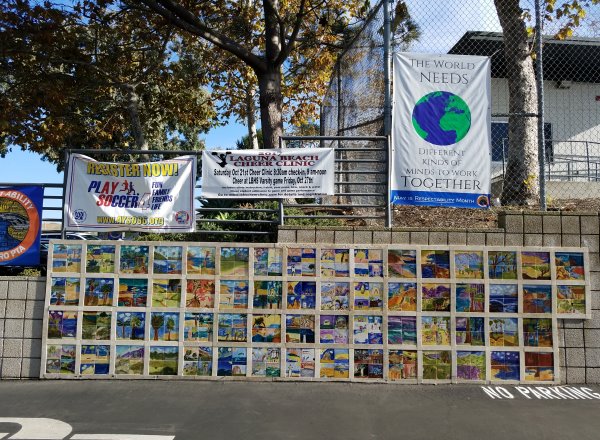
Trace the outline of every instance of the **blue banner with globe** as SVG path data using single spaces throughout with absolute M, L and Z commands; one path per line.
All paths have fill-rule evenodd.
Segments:
M 441 206 L 472 208 L 490 208 L 490 177 L 491 161 L 490 156 L 491 132 L 490 61 L 489 57 L 404 53 L 396 53 L 394 57 L 394 97 L 392 143 L 391 201 L 395 204 Z

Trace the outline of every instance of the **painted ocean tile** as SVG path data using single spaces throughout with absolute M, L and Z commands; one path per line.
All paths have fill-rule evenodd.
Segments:
M 76 244 L 53 244 L 53 259 L 52 272 L 81 272 L 82 245 Z
M 552 313 L 552 287 L 549 285 L 523 285 L 523 313 Z
M 354 249 L 354 275 L 357 277 L 383 277 L 383 250 L 379 249 Z
M 557 313 L 562 314 L 586 314 L 586 295 L 585 286 L 558 285 L 557 288 Z
M 277 314 L 263 314 L 259 315 L 255 314 L 252 317 L 252 342 L 281 343 L 281 315 Z
M 80 293 L 80 278 L 52 277 L 50 295 L 50 305 L 78 305 Z
M 114 273 L 115 267 L 115 251 L 116 247 L 113 245 L 98 245 L 88 244 L 86 254 L 86 273 Z
M 320 351 L 320 377 L 333 378 L 349 378 L 349 349 L 327 348 Z
M 550 256 L 550 252 L 543 252 L 521 251 L 522 275 L 524 280 L 551 280 Z
M 215 284 L 214 280 L 210 280 L 188 279 L 187 281 L 185 307 L 188 308 L 214 308 L 215 294 Z
M 51 344 L 47 346 L 46 373 L 49 374 L 56 374 L 71 375 L 75 373 L 76 349 L 76 345 L 59 345 Z
M 450 252 L 446 250 L 421 250 L 421 272 L 422 278 L 450 278 Z
M 417 307 L 417 283 L 390 282 L 388 285 L 388 311 L 416 311 Z
M 551 352 L 546 353 L 542 352 L 525 352 L 525 381 L 538 381 L 551 382 L 555 380 L 554 371 L 554 354 Z
M 105 375 L 109 374 L 110 360 L 110 345 L 89 345 L 83 344 L 81 347 L 81 352 L 80 373 L 83 375 Z
M 320 315 L 320 342 L 330 344 L 347 344 L 349 340 L 348 335 L 348 316 L 342 315 Z
M 489 342 L 490 346 L 519 346 L 518 322 L 518 318 L 509 318 L 489 317 L 489 329 L 490 327 Z
M 450 336 L 451 331 L 450 322 L 450 317 L 442 316 L 421 316 L 421 325 L 422 345 L 450 345 L 451 341 Z
M 455 338 L 456 345 L 462 345 L 481 346 L 485 345 L 485 319 L 482 317 L 456 317 L 455 320 L 456 327 Z
M 222 247 L 220 253 L 221 260 L 220 265 L 220 272 L 222 276 L 249 276 L 249 248 L 245 247 Z
M 143 375 L 144 361 L 145 347 L 141 345 L 117 345 L 115 350 L 116 354 L 115 361 L 115 374 Z
M 379 349 L 354 349 L 354 378 L 383 379 L 383 350 Z
M 485 285 L 480 283 L 458 283 L 456 286 L 456 312 L 485 312 Z
M 451 380 L 452 369 L 451 351 L 437 350 L 435 351 L 423 351 L 423 380 Z
M 454 261 L 455 265 L 454 269 L 456 278 L 463 279 L 483 279 L 484 272 L 483 259 L 483 251 L 455 251 L 454 256 Z
M 256 309 L 282 309 L 282 281 L 254 281 L 254 286 L 253 307 Z
M 367 316 L 355 315 L 353 321 L 353 325 L 354 343 L 357 344 L 373 344 L 371 345 L 383 344 L 383 333 L 382 329 L 383 325 L 383 320 L 382 316 Z
M 321 282 L 321 310 L 349 310 L 349 301 L 350 283 L 344 282 Z
M 116 336 L 117 340 L 143 340 L 145 333 L 145 312 L 117 312 L 116 319 Z
M 481 381 L 486 379 L 486 359 L 484 351 L 456 351 L 457 373 L 457 378 L 463 380 Z
M 113 301 L 114 288 L 115 281 L 111 278 L 86 278 L 85 283 L 84 306 L 113 306 Z
M 153 269 L 155 274 L 182 274 L 183 256 L 183 248 L 180 246 L 156 246 L 154 249 L 154 265 Z
M 514 381 L 518 381 L 520 377 L 520 353 L 516 351 L 491 351 L 491 380 Z
M 580 252 L 555 252 L 556 278 L 558 280 L 585 280 L 584 254 Z
M 358 282 L 354 284 L 354 310 L 382 310 L 383 302 L 383 283 L 377 282 Z
M 390 249 L 388 252 L 388 273 L 389 277 L 404 278 L 417 278 L 417 258 L 415 250 L 408 250 Z
M 230 347 L 218 347 L 218 359 L 217 376 L 246 376 L 247 368 L 247 357 L 246 348 Z
M 281 353 L 279 348 L 252 348 L 252 376 L 261 377 L 280 377 L 281 373 Z
M 389 367 L 388 377 L 390 381 L 412 380 L 410 379 L 416 380 L 418 371 L 417 366 L 417 351 L 413 350 L 388 350 L 389 359 L 388 363 Z
M 178 367 L 179 347 L 175 346 L 151 346 L 149 349 L 149 375 L 177 375 Z
M 515 284 L 490 284 L 489 312 L 494 313 L 518 313 L 518 286 Z
M 416 316 L 388 316 L 388 344 L 394 344 L 417 345 L 417 339 Z
M 82 314 L 82 340 L 109 340 L 111 335 L 111 313 L 104 311 L 84 311 Z
M 349 249 L 321 249 L 321 277 L 349 277 Z
M 548 318 L 523 318 L 523 333 L 524 345 L 532 347 L 553 347 L 552 319 Z
M 287 274 L 291 276 L 309 276 L 314 277 L 316 274 L 316 250 L 313 248 L 289 248 L 287 258 Z
M 287 282 L 287 309 L 314 309 L 316 305 L 316 282 L 310 281 L 299 281 L 295 282 Z
M 118 306 L 123 307 L 146 307 L 148 292 L 148 279 L 135 279 L 119 278 L 119 287 Z
M 216 259 L 216 247 L 189 246 L 187 250 L 187 274 L 206 275 L 215 275 Z
M 315 377 L 315 349 L 311 348 L 288 348 L 286 351 L 286 366 L 285 377 Z
M 286 315 L 286 342 L 291 343 L 315 343 L 315 315 Z
M 183 371 L 183 376 L 212 376 L 212 347 L 205 347 L 201 346 L 197 347 L 192 347 L 186 346 L 184 348 Z
M 152 285 L 152 307 L 160 308 L 163 307 L 173 307 L 171 308 L 179 307 L 181 302 L 182 283 L 182 279 L 154 279 Z
M 249 288 L 248 281 L 228 280 L 220 280 L 219 305 L 219 309 L 234 309 L 239 308 L 244 309 L 248 308 L 248 294 Z
M 218 314 L 218 341 L 233 342 L 247 342 L 247 314 Z
M 449 312 L 451 303 L 451 288 L 450 284 L 424 283 L 422 286 L 422 311 L 434 311 Z
M 514 251 L 488 251 L 488 266 L 489 270 L 488 274 L 490 279 L 511 280 L 517 280 L 517 253 Z
M 148 274 L 149 258 L 149 246 L 123 245 L 120 251 L 120 267 L 121 273 L 130 274 Z
M 205 313 L 185 312 L 184 333 L 184 341 L 207 342 L 212 342 L 213 338 L 213 333 L 214 315 L 211 313 Z
M 52 310 L 48 312 L 48 339 L 75 339 L 77 330 L 78 312 Z
M 282 276 L 282 267 L 283 257 L 281 248 L 254 248 L 254 276 Z

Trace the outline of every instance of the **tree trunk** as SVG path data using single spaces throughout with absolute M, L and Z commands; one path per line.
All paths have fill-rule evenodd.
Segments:
M 504 35 L 504 49 L 508 75 L 509 99 L 509 142 L 508 157 L 501 198 L 502 205 L 533 205 L 539 203 L 539 173 L 537 119 L 533 117 L 526 117 L 517 115 L 524 113 L 537 113 L 538 102 L 534 69 L 528 38 L 527 31 L 523 18 L 523 12 L 519 5 L 519 0 L 494 0 L 495 5 Z
M 139 114 L 139 97 L 133 85 L 126 85 L 125 88 L 127 92 L 127 110 L 130 117 L 131 127 L 131 131 L 134 138 L 137 149 L 144 150 L 148 150 L 149 148 L 145 138 Z
M 283 101 L 281 89 L 282 76 L 279 66 L 273 70 L 268 71 L 265 73 L 257 73 L 259 88 L 259 98 L 261 117 L 261 123 L 264 148 L 267 149 L 279 148 L 279 140 L 283 133 L 282 110 L 282 101 Z
M 247 119 L 248 135 L 249 143 L 252 149 L 255 150 L 259 149 L 256 125 L 256 117 L 255 115 L 256 111 L 254 97 L 254 91 L 252 87 L 248 87 L 246 94 L 246 109 Z

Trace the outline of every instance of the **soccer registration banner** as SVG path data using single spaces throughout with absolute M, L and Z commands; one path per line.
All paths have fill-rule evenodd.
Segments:
M 124 231 L 128 230 L 162 232 L 193 232 L 195 225 L 194 196 L 196 161 L 195 156 L 184 156 L 165 161 L 142 163 L 116 163 L 98 162 L 86 156 L 75 154 L 70 157 L 65 202 L 65 221 L 67 230 L 104 231 Z
M 391 189 L 391 199 L 393 204 L 442 206 L 471 208 L 488 208 L 490 189 L 491 100 L 490 95 L 490 61 L 489 57 L 404 53 L 394 54 L 394 100 L 392 141 L 393 155 Z
M 40 261 L 40 238 L 44 187 L 36 186 L 21 186 L 19 187 L 6 187 L 0 188 L 0 265 L 21 266 L 29 266 L 38 265 Z

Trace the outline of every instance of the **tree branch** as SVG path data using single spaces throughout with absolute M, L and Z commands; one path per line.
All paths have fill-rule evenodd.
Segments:
M 289 38 L 289 42 L 287 44 L 284 37 L 282 40 L 283 47 L 279 55 L 276 60 L 276 63 L 279 67 L 285 61 L 292 51 L 296 44 L 296 40 L 298 36 L 304 17 L 306 13 L 304 9 L 306 5 L 306 0 L 302 0 L 297 14 L 296 15 L 296 20 L 294 24 L 293 30 Z

